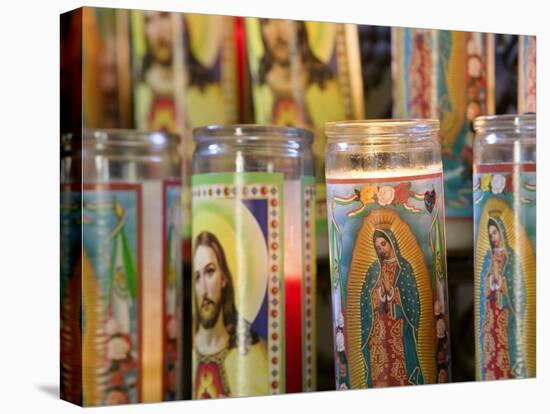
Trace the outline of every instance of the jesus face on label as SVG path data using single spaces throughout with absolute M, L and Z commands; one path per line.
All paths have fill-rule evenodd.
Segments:
M 218 260 L 214 251 L 211 247 L 200 245 L 196 250 L 194 257 L 194 276 L 197 313 L 199 322 L 203 328 L 208 329 L 212 328 L 217 321 L 221 311 L 222 291 L 225 286 L 225 278 L 221 270 Z

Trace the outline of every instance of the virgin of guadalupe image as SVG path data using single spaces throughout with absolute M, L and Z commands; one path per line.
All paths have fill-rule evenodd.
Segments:
M 417 354 L 417 340 L 419 327 L 420 303 L 415 276 L 410 263 L 401 256 L 397 239 L 391 230 L 376 229 L 372 241 L 378 258 L 367 271 L 361 294 L 362 350 L 365 362 L 368 367 L 366 381 L 367 387 L 381 387 L 424 383 L 424 378 Z
M 490 212 L 486 229 L 489 242 L 489 247 L 484 255 L 480 278 L 480 341 L 482 345 L 481 364 L 484 379 L 501 379 L 527 376 L 526 367 L 522 349 L 522 331 L 521 327 L 525 312 L 524 277 L 517 255 L 508 243 L 506 227 L 497 212 Z
M 355 239 L 346 283 L 347 291 L 346 319 L 348 328 L 347 337 L 351 389 L 436 383 L 436 349 L 434 305 L 430 274 L 421 245 L 407 222 L 402 219 L 399 213 L 389 209 L 383 208 L 372 211 L 364 217 Z
M 194 384 L 193 399 L 203 399 L 236 396 L 267 395 L 268 389 L 267 349 L 265 341 L 252 329 L 251 323 L 238 313 L 236 305 L 234 282 L 223 246 L 214 234 L 204 230 L 195 239 L 193 255 L 193 281 L 195 298 L 194 321 L 195 328 L 194 337 Z
M 474 302 L 475 316 L 476 379 L 483 380 L 532 377 L 536 376 L 536 252 L 526 228 L 518 215 L 504 199 L 492 197 L 485 202 L 481 211 L 476 213 L 475 274 L 474 284 L 475 290 Z

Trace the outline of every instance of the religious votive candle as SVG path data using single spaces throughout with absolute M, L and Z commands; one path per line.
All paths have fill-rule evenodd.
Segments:
M 481 380 L 536 377 L 536 116 L 532 114 L 521 115 L 505 115 L 478 117 L 474 123 L 476 134 L 474 149 L 474 184 L 473 191 L 475 238 L 474 263 L 474 306 L 476 379 Z
M 154 402 L 179 398 L 181 310 L 181 260 L 180 157 L 177 151 L 179 136 L 157 132 L 140 132 L 128 130 L 85 130 L 81 142 L 67 135 L 62 143 L 61 178 L 61 393 L 73 402 L 86 406 Z
M 281 393 L 315 390 L 315 191 L 314 164 L 311 150 L 312 134 L 308 130 L 272 126 L 232 125 L 228 126 L 210 126 L 193 130 L 197 148 L 193 158 L 192 193 L 192 249 L 193 345 L 192 394 L 194 399 L 276 394 Z
M 336 389 L 350 389 L 449 382 L 451 373 L 444 210 L 444 194 L 440 144 L 438 140 L 439 121 L 427 119 L 405 120 L 375 120 L 326 123 L 326 173 L 330 252 L 335 371 Z

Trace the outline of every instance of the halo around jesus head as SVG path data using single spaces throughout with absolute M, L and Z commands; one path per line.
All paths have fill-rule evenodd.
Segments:
M 336 29 L 337 25 L 334 23 L 317 22 L 311 21 L 307 21 L 304 23 L 307 30 L 309 46 L 317 58 L 326 64 L 331 60 L 335 45 Z
M 268 269 L 268 260 L 266 242 L 262 231 L 256 219 L 250 211 L 242 202 L 229 199 L 195 201 L 193 207 L 192 234 L 194 251 L 196 237 L 204 231 L 214 234 L 223 248 L 232 278 L 235 294 L 235 305 L 240 315 L 250 322 L 254 321 L 261 307 L 267 287 Z
M 220 48 L 223 40 L 223 33 L 224 27 L 227 23 L 223 16 L 200 14 L 186 14 L 185 16 L 189 37 L 189 45 L 194 57 L 205 67 L 210 68 L 213 66 L 220 52 Z

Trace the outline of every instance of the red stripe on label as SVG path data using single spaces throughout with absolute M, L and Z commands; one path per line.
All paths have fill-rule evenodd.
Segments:
M 503 172 L 510 172 L 518 170 L 522 172 L 536 172 L 536 163 L 518 164 L 514 164 L 509 163 L 505 164 L 486 164 L 478 165 L 474 166 L 474 173 L 480 173 Z
M 302 292 L 301 279 L 294 276 L 285 279 L 285 316 L 286 368 L 286 393 L 302 392 L 302 302 Z
M 346 179 L 348 178 L 336 179 L 326 179 L 326 184 L 351 184 L 374 183 L 388 182 L 409 181 L 423 179 L 430 179 L 439 177 L 443 177 L 441 172 L 437 172 L 435 173 L 426 174 L 418 175 L 400 176 L 390 177 L 376 177 L 354 178 Z

